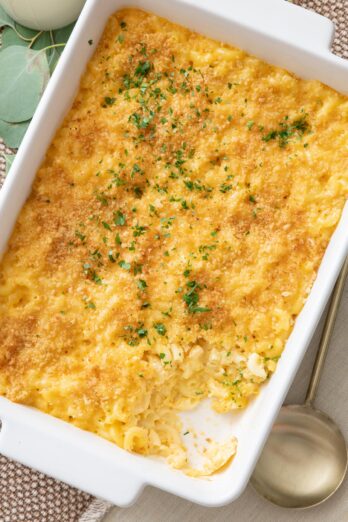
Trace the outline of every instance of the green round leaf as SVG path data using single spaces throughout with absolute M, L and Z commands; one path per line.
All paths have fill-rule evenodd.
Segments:
M 14 45 L 29 46 L 30 42 L 24 39 L 10 27 L 6 27 L 3 31 L 2 36 L 2 49 Z M 30 38 L 34 38 L 37 36 L 31 48 L 35 50 L 40 50 L 47 47 L 51 45 L 51 40 L 49 32 L 43 32 L 38 36 L 38 32 L 34 33 Z M 19 33 L 24 35 L 23 30 Z
M 75 22 L 69 25 L 51 32 L 51 38 L 52 44 L 59 44 L 63 43 L 66 44 L 75 25 Z M 48 60 L 51 73 L 52 74 L 56 66 L 60 56 L 63 51 L 65 47 L 61 46 L 63 47 L 58 47 L 54 48 L 49 51 Z
M 20 122 L 25 121 L 31 118 L 35 110 L 49 79 L 49 68 L 45 52 L 37 51 L 20 46 L 11 46 L 0 51 L 0 118 L 9 122 Z
M 38 30 L 30 29 L 22 25 L 17 22 L 15 22 L 15 28 L 19 35 L 27 39 L 31 39 L 39 32 Z
M 27 46 L 30 44 L 25 40 L 23 40 L 11 27 L 5 27 L 2 33 L 2 44 L 1 48 L 4 49 L 8 47 L 14 45 Z M 36 50 L 40 50 L 44 48 L 48 47 L 54 44 L 56 42 L 51 37 L 50 32 L 46 31 L 39 36 L 37 38 L 31 48 Z M 51 74 L 52 73 L 57 63 L 60 56 L 60 52 L 62 48 L 58 48 L 48 49 L 46 53 Z M 27 36 L 24 30 L 25 28 L 21 26 L 19 30 L 21 35 Z M 33 32 L 33 38 L 38 33 Z
M 47 56 L 50 72 L 52 74 L 58 62 L 60 57 L 60 53 L 58 51 L 59 48 L 55 48 L 48 51 L 47 52 L 48 56 Z
M 35 50 L 40 50 L 52 45 L 51 37 L 49 32 L 45 31 L 39 36 L 37 38 L 31 48 Z
M 5 174 L 7 175 L 15 158 L 15 154 L 10 154 L 12 155 L 6 154 L 4 154 L 5 160 Z
M 53 37 L 54 43 L 67 43 L 68 40 L 75 25 L 75 23 L 73 23 L 69 25 L 59 29 L 53 31 Z M 56 49 L 60 51 L 60 54 L 64 49 L 64 47 L 61 47 Z
M 1 49 L 4 49 L 8 47 L 13 45 L 28 46 L 28 42 L 19 37 L 15 31 L 10 27 L 5 27 L 2 33 L 2 36 Z
M 11 123 L 0 120 L 0 135 L 3 139 L 6 145 L 11 148 L 18 148 L 24 136 L 30 122 L 30 120 L 28 121 L 17 123 Z

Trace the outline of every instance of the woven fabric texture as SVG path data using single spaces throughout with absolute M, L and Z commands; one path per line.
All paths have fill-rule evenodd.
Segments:
M 292 0 L 292 3 L 305 7 L 331 19 L 335 24 L 336 28 L 334 41 L 332 47 L 333 52 L 341 57 L 348 58 L 348 0 Z
M 62 483 L 14 462 L 0 455 L 0 522 L 99 522 L 110 507 L 108 503 L 101 501 Z M 348 0 L 292 0 L 294 4 L 301 5 L 317 12 L 331 19 L 336 25 L 336 33 L 333 45 L 333 52 L 348 59 Z M 0 137 L 0 189 L 5 177 L 5 166 L 4 153 L 11 153 Z

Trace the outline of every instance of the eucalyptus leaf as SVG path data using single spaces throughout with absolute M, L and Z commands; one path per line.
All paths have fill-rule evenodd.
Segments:
M 58 51 L 59 48 L 55 48 L 48 51 L 48 62 L 51 75 L 52 74 L 58 62 L 60 57 L 60 53 Z
M 35 50 L 40 50 L 50 46 L 52 43 L 49 31 L 45 31 L 37 38 L 31 48 Z
M 12 29 L 14 28 L 8 26 L 4 28 L 2 34 L 1 49 L 4 49 L 10 46 L 15 45 L 24 46 L 28 46 L 28 42 L 19 37 L 16 32 Z
M 54 43 L 67 43 L 68 40 L 71 34 L 73 29 L 74 29 L 75 23 L 73 23 L 69 25 L 59 29 L 53 31 L 53 37 Z M 61 53 L 64 49 L 64 47 L 60 47 L 56 49 Z
M 21 25 L 16 22 L 0 7 L 0 27 L 9 27 L 16 33 L 21 40 L 26 41 L 28 45 L 31 39 L 36 36 L 39 32 L 25 27 Z
M 10 16 L 6 13 L 4 9 L 0 6 L 0 27 L 4 27 L 8 26 L 10 27 L 14 27 L 14 22 Z
M 24 39 L 10 27 L 6 27 L 3 31 L 2 36 L 2 49 L 14 45 L 29 46 L 30 42 Z M 49 32 L 45 31 L 40 33 L 34 33 L 32 37 L 35 41 L 30 47 L 35 50 L 40 50 L 49 46 L 52 44 L 51 38 Z
M 70 36 L 73 29 L 74 29 L 75 23 L 69 25 L 51 32 L 51 38 L 52 44 L 62 44 L 62 43 L 66 44 Z M 50 68 L 52 74 L 56 66 L 60 56 L 63 51 L 65 47 L 61 46 L 62 47 L 57 47 L 50 50 L 51 54 L 49 55 L 48 60 Z
M 29 43 L 21 38 L 12 28 L 8 27 L 3 29 L 2 38 L 2 49 L 13 45 L 28 46 Z M 31 48 L 36 50 L 40 50 L 44 48 L 49 47 L 54 44 L 54 40 L 51 37 L 51 32 L 46 31 L 41 33 L 35 41 Z M 52 73 L 57 63 L 60 56 L 60 51 L 59 53 L 60 48 L 47 49 L 47 58 L 50 70 L 51 74 Z M 23 34 L 23 27 L 21 31 Z M 33 37 L 35 38 L 35 32 Z
M 16 155 L 14 154 L 8 155 L 10 154 L 4 154 L 5 160 L 5 174 L 7 175 L 11 167 Z
M 31 120 L 27 121 L 18 123 L 11 123 L 1 120 L 0 121 L 0 135 L 3 139 L 6 145 L 11 148 L 18 148 L 25 134 Z
M 23 37 L 27 39 L 31 39 L 41 31 L 30 29 L 22 25 L 17 22 L 15 22 L 15 30 Z
M 25 121 L 31 118 L 35 110 L 48 81 L 50 76 L 46 53 L 29 49 L 18 45 L 8 47 L 0 51 L 0 118 L 9 122 L 20 122 Z

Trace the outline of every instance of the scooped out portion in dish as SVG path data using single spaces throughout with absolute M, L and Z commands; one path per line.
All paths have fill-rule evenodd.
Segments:
M 215 412 L 222 413 L 244 409 L 273 371 L 311 288 L 326 247 L 342 213 L 348 192 L 348 98 L 317 81 L 306 81 L 230 46 L 207 38 L 154 15 L 135 9 L 125 9 L 112 16 L 82 79 L 80 89 L 72 107 L 58 131 L 37 174 L 31 194 L 20 215 L 0 267 L 0 394 L 11 400 L 34 407 L 97 434 L 132 452 L 166 457 L 170 465 L 194 476 L 208 475 L 221 468 L 235 453 L 237 444 L 233 435 L 222 444 L 208 443 L 203 465 L 197 468 L 190 463 L 179 412 L 192 409 L 208 397 Z

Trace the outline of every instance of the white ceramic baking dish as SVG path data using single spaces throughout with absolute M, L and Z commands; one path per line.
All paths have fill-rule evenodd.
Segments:
M 128 453 L 103 439 L 33 409 L 15 404 L 0 397 L 0 418 L 2 422 L 0 437 L 0 452 L 5 455 L 88 492 L 123 507 L 131 504 L 147 483 L 209 507 L 228 503 L 237 498 L 245 487 L 275 418 L 304 355 L 348 250 L 348 205 L 327 250 L 312 291 L 289 339 L 275 374 L 254 402 L 243 413 L 220 416 L 208 414 L 206 405 L 189 415 L 190 422 L 221 438 L 235 433 L 239 440 L 238 452 L 231 466 L 207 480 L 190 478 L 170 468 L 162 461 Z M 341 91 L 348 91 L 348 62 L 332 55 L 329 49 L 333 34 L 333 26 L 327 19 L 281 0 L 88 0 L 64 53 L 42 99 L 22 144 L 0 195 L 0 254 L 3 252 L 18 214 L 29 193 L 32 181 L 55 131 L 71 104 L 79 84 L 80 77 L 97 44 L 109 15 L 120 8 L 128 6 L 140 7 L 219 40 L 236 45 L 274 64 L 280 65 L 306 78 L 316 78 Z

